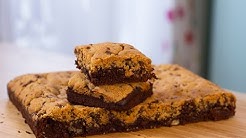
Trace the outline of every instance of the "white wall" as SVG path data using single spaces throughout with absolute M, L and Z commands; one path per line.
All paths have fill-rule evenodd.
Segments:
M 102 42 L 109 41 L 130 43 L 135 46 L 146 55 L 153 59 L 154 63 L 170 63 L 172 58 L 172 50 L 166 52 L 162 49 L 163 41 L 168 40 L 172 41 L 172 25 L 165 20 L 165 12 L 175 6 L 175 1 L 171 0 L 116 0 L 104 0 L 100 1 L 96 0 L 78 0 L 74 1 L 46 0 L 39 1 L 25 0 L 21 1 L 15 0 L 11 0 L 5 1 L 3 5 L 9 5 L 10 8 L 4 9 L 0 9 L 0 17 L 2 17 L 1 11 L 5 11 L 5 16 L 10 17 L 9 22 L 13 23 L 7 27 L 13 30 L 9 33 L 18 46 L 22 47 L 37 48 L 44 50 L 60 52 L 64 53 L 68 55 L 73 55 L 73 50 L 76 45 Z M 0 21 L 0 28 L 1 24 L 7 24 L 6 20 L 2 23 Z M 0 31 L 0 38 L 2 33 Z

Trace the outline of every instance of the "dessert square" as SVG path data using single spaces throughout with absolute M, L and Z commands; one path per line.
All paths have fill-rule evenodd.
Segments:
M 153 77 L 154 77 L 153 70 L 153 68 L 151 64 L 151 60 L 139 51 L 132 46 L 128 44 L 122 43 L 117 43 L 105 42 L 107 43 L 102 43 L 86 45 L 78 46 L 75 48 L 74 52 L 77 58 L 76 63 L 78 68 L 82 70 L 88 77 L 91 82 L 96 85 L 113 84 L 117 83 L 140 82 L 144 82 Z
M 99 107 L 111 110 L 121 111 L 128 110 L 142 102 L 146 99 L 152 95 L 152 84 L 149 82 L 123 83 L 119 83 L 111 85 L 104 85 L 96 86 L 89 81 L 86 77 L 84 73 L 78 72 L 80 73 L 77 73 L 70 79 L 68 83 L 67 98 L 70 103 L 93 107 Z
M 69 79 L 78 72 L 60 72 L 40 74 L 31 74 L 20 76 L 9 82 L 7 86 L 9 97 L 12 102 L 22 114 L 28 124 L 38 138 L 51 138 L 66 137 L 85 136 L 97 134 L 103 134 L 113 132 L 119 132 L 134 131 L 142 129 L 153 128 L 163 126 L 170 126 L 198 122 L 203 121 L 228 119 L 235 114 L 236 102 L 235 96 L 231 93 L 177 65 L 162 65 L 154 67 L 157 79 L 153 84 L 153 95 L 141 103 L 129 110 L 120 112 L 112 110 L 107 110 L 103 108 L 91 107 L 80 105 L 72 105 L 67 100 L 66 90 Z

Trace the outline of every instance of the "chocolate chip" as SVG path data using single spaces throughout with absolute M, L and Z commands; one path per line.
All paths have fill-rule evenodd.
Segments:
M 180 78 L 181 74 L 175 74 L 175 76 L 179 76 Z
M 60 104 L 55 105 L 59 108 L 62 108 L 64 106 Z
M 100 99 L 103 100 L 104 100 L 104 97 L 101 95 L 100 94 Z
M 169 99 L 177 99 L 179 97 L 175 96 L 173 96 Z
M 39 79 L 40 77 L 41 79 L 41 75 L 37 75 L 39 74 L 35 75 L 35 77 Z
M 151 102 L 153 103 L 159 103 L 159 100 L 155 100 L 153 101 Z
M 100 118 L 101 118 L 100 114 L 94 113 L 90 113 L 90 115 L 95 121 L 95 122 L 99 124 L 101 122 Z
M 119 45 L 122 47 L 122 52 L 124 50 L 125 46 L 122 44 Z
M 87 48 L 86 46 L 86 49 L 90 49 L 89 45 Z M 91 46 L 93 45 L 91 44 L 90 44 Z
M 106 50 L 105 53 L 109 55 L 113 53 L 112 52 L 108 50 Z
M 35 81 L 31 80 L 27 82 L 27 83 L 21 86 L 25 87 Z
M 20 133 L 22 132 L 18 130 L 18 133 Z
M 131 59 L 132 58 L 129 58 L 125 60 L 125 64 L 127 67 L 128 65 L 130 69 L 133 65 L 134 67 L 134 64 Z
M 179 70 L 179 69 L 180 68 L 176 67 L 172 70 L 176 71 Z
M 1 121 L 0 124 L 4 122 L 2 121 Z
M 42 104 L 43 107 L 46 102 L 45 100 Z
M 144 62 L 142 61 L 138 61 L 138 62 L 140 66 L 144 66 Z
M 129 58 L 125 59 L 126 62 L 130 62 L 131 60 L 131 58 Z
M 174 87 L 177 88 L 178 86 L 178 84 L 174 84 Z
M 158 112 L 155 116 L 155 119 L 158 120 L 159 116 L 160 118 L 161 113 Z
M 76 128 L 80 128 L 82 127 L 80 126 L 85 124 L 84 120 L 80 119 L 77 120 L 72 123 L 73 128 L 74 127 Z
M 127 110 L 126 114 L 129 116 L 133 111 L 131 110 Z
M 139 114 L 143 113 L 144 109 L 145 108 L 141 107 L 138 112 L 138 114 Z

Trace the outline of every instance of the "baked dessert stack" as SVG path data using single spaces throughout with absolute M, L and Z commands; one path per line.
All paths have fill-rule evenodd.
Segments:
M 120 43 L 111 43 L 104 43 L 85 45 L 76 47 L 74 52 L 77 58 L 76 62 L 77 66 L 81 71 L 72 77 L 68 83 L 68 88 L 67 93 L 68 101 L 74 104 L 78 104 L 88 106 L 105 108 L 109 110 L 113 110 L 120 111 L 128 110 L 144 101 L 153 94 L 152 89 L 152 84 L 149 80 L 155 77 L 151 63 L 151 60 L 139 51 L 132 46 L 128 44 Z

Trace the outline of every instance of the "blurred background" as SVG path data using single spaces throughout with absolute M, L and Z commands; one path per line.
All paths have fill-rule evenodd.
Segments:
M 20 74 L 52 71 L 67 70 L 76 70 L 74 63 L 75 57 L 72 51 L 76 45 L 109 41 L 118 42 L 122 42 L 132 44 L 145 54 L 151 58 L 154 64 L 158 64 L 177 63 L 210 80 L 224 88 L 242 92 L 246 92 L 246 7 L 245 9 L 246 1 L 242 0 L 233 1 L 229 0 L 141 0 L 76 0 L 72 1 L 48 0 L 21 0 L 0 0 L 0 69 L 1 93 L 6 93 L 6 85 L 9 80 Z

